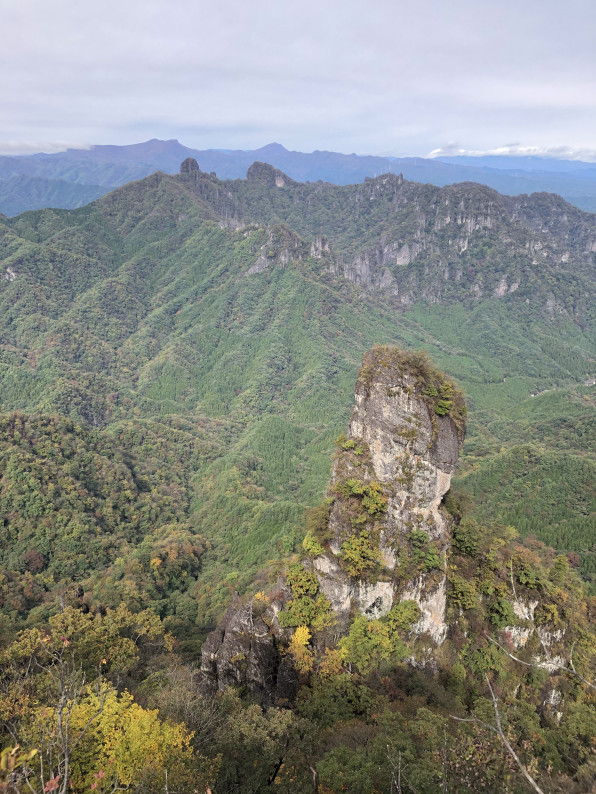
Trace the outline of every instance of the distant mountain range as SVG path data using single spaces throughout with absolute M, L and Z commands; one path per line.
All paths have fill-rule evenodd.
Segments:
M 46 207 L 65 208 L 79 207 L 128 182 L 143 178 L 156 171 L 175 174 L 181 161 L 188 157 L 196 158 L 203 171 L 216 173 L 220 179 L 244 178 L 249 167 L 255 161 L 269 163 L 297 181 L 323 181 L 341 185 L 352 184 L 386 173 L 401 173 L 408 180 L 440 186 L 464 182 L 478 182 L 509 195 L 539 192 L 556 193 L 586 211 L 596 211 L 596 164 L 548 158 L 496 156 L 476 157 L 444 157 L 440 159 L 379 157 L 323 151 L 307 153 L 290 151 L 276 142 L 255 150 L 197 150 L 186 147 L 175 140 L 154 140 L 126 146 L 100 145 L 85 149 L 70 149 L 61 153 L 14 156 L 0 156 L 0 212 L 8 216 L 14 216 L 24 211 Z

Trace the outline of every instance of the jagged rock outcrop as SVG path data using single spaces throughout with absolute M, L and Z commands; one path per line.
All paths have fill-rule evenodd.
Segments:
M 227 611 L 215 630 L 209 634 L 203 646 L 201 667 L 203 691 L 211 694 L 218 689 L 223 690 L 228 686 L 242 686 L 265 702 L 291 701 L 297 692 L 298 678 L 290 659 L 281 649 L 285 635 L 276 617 L 290 597 L 288 588 L 280 582 L 274 597 L 265 602 L 257 597 L 247 602 L 240 599 L 236 593 Z
M 247 271 L 247 275 L 258 273 L 275 264 L 284 267 L 291 261 L 296 261 L 304 258 L 308 255 L 309 247 L 298 235 L 290 230 L 287 226 L 280 224 L 268 230 L 266 242 L 260 247 L 257 258 Z
M 335 464 L 329 494 L 335 497 L 328 524 L 329 541 L 326 550 L 314 559 L 313 564 L 321 589 L 330 601 L 342 624 L 349 622 L 352 605 L 364 614 L 377 618 L 387 614 L 395 600 L 413 599 L 423 614 L 415 629 L 419 633 L 427 632 L 437 644 L 445 638 L 446 578 L 444 572 L 420 570 L 407 559 L 412 543 L 423 548 L 428 541 L 439 558 L 443 555 L 449 540 L 449 523 L 441 507 L 441 501 L 448 490 L 465 432 L 465 403 L 453 383 L 433 368 L 424 356 L 408 354 L 393 348 L 376 348 L 365 355 L 355 391 L 356 406 Z M 344 563 L 354 544 L 355 528 L 368 540 L 377 556 L 377 566 L 368 565 L 363 568 L 364 577 L 350 575 L 356 568 Z M 370 500 L 377 493 L 378 511 Z
M 249 167 L 245 180 L 221 181 L 201 171 L 187 159 L 176 178 L 198 196 L 225 226 L 286 224 L 311 247 L 311 257 L 321 258 L 321 231 L 325 230 L 325 269 L 334 276 L 354 283 L 364 291 L 382 293 L 404 307 L 423 299 L 431 303 L 446 303 L 463 299 L 499 298 L 538 303 L 547 314 L 568 313 L 583 317 L 588 307 L 583 288 L 574 289 L 572 298 L 562 298 L 568 287 L 561 291 L 556 286 L 565 272 L 587 284 L 592 282 L 596 241 L 595 216 L 577 209 L 553 194 L 507 197 L 488 187 L 472 183 L 462 183 L 439 188 L 407 181 L 401 175 L 385 174 L 357 185 L 339 186 L 326 183 L 299 183 L 267 163 L 255 162 Z M 299 261 L 303 251 L 292 250 L 290 260 Z M 259 273 L 266 264 L 263 260 L 252 273 Z
M 469 293 L 476 299 L 485 296 L 504 297 L 531 283 L 535 278 L 534 269 L 550 264 L 557 268 L 573 259 L 580 270 L 593 266 L 596 235 L 593 224 L 557 196 L 546 194 L 514 197 L 502 196 L 492 189 L 471 183 L 449 186 L 423 194 L 411 183 L 397 180 L 394 175 L 385 175 L 374 180 L 366 180 L 360 188 L 360 201 L 383 202 L 390 198 L 392 212 L 396 217 L 407 211 L 409 220 L 405 227 L 389 226 L 375 240 L 363 241 L 364 248 L 350 257 L 339 258 L 332 269 L 334 273 L 367 288 L 392 294 L 404 306 L 421 299 L 434 303 L 448 299 L 449 292 L 460 290 L 463 275 Z M 556 311 L 564 311 L 553 294 L 552 299 Z M 506 272 L 494 264 L 498 262 L 506 265 Z M 543 303 L 547 312 L 552 314 L 552 308 Z M 415 263 L 419 266 L 414 269 L 404 267 Z M 490 267 L 478 267 L 483 262 Z
M 447 587 L 444 556 L 449 540 L 449 520 L 441 505 L 457 461 L 465 431 L 466 408 L 463 397 L 451 380 L 434 368 L 423 353 L 410 354 L 391 347 L 377 347 L 365 355 L 355 389 L 356 405 L 345 436 L 340 438 L 326 504 L 330 510 L 320 509 L 318 525 L 310 528 L 304 547 L 312 556 L 297 567 L 308 577 L 300 585 L 302 594 L 317 588 L 332 611 L 334 637 L 347 632 L 355 610 L 373 619 L 385 616 L 398 601 L 416 601 L 421 616 L 412 628 L 413 635 L 425 634 L 434 645 L 442 644 L 447 632 L 445 617 Z M 293 633 L 282 627 L 299 624 L 280 620 L 280 613 L 290 607 L 296 592 L 282 582 L 264 601 L 233 602 L 219 627 L 208 637 L 203 649 L 202 667 L 206 688 L 224 688 L 229 684 L 241 684 L 260 697 L 271 700 L 290 697 L 298 679 L 289 656 L 280 651 Z

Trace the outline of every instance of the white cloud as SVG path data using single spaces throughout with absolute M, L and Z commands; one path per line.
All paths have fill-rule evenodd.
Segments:
M 449 143 L 428 153 L 427 157 L 434 158 L 457 156 L 475 157 L 490 156 L 527 156 L 581 161 L 586 162 L 596 162 L 596 148 L 576 148 L 568 146 L 544 146 L 526 145 L 518 143 L 513 143 L 489 149 L 467 149 L 462 147 L 456 142 Z
M 22 140 L 20 141 L 11 140 L 7 141 L 0 141 L 0 154 L 5 155 L 24 155 L 38 153 L 46 153 L 50 154 L 65 151 L 68 149 L 89 149 L 92 145 L 85 143 L 76 143 L 69 141 L 40 141 Z

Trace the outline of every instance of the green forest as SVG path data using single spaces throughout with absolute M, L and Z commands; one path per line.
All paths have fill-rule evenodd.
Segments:
M 0 702 L 4 748 L 1 770 L 31 768 L 33 792 L 64 791 L 65 774 L 75 791 L 295 791 L 526 791 L 528 783 L 492 725 L 497 701 L 508 738 L 545 791 L 582 792 L 594 778 L 591 634 L 596 589 L 593 254 L 594 217 L 543 193 L 530 197 L 524 208 L 478 184 L 436 188 L 384 176 L 353 187 L 295 183 L 269 166 L 254 165 L 247 180 L 220 181 L 189 166 L 177 177 L 157 173 L 76 210 L 42 210 L 0 220 Z M 462 535 L 454 539 L 449 608 L 461 619 L 431 674 L 408 664 L 410 614 L 354 625 L 342 648 L 324 651 L 320 624 L 289 622 L 300 687 L 294 703 L 261 703 L 240 688 L 209 698 L 196 683 L 200 648 L 236 593 L 255 608 L 301 558 L 306 530 L 328 487 L 335 439 L 346 429 L 362 354 L 379 343 L 424 352 L 464 390 L 468 406 L 467 435 L 449 498 Z M 529 645 L 522 662 L 498 631 L 511 618 L 505 592 L 514 576 L 516 588 L 541 604 L 535 621 L 572 626 L 559 653 L 566 661 L 555 678 L 533 664 Z M 561 719 L 544 705 L 551 689 L 566 704 Z

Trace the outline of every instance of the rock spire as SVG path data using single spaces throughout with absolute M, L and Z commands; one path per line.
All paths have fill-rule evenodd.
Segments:
M 235 600 L 217 629 L 206 639 L 201 662 L 207 688 L 223 687 L 230 682 L 242 684 L 264 699 L 289 698 L 298 681 L 283 650 L 292 633 L 292 598 L 296 598 L 295 581 L 300 580 L 300 593 L 318 592 L 319 607 L 327 610 L 321 625 L 333 626 L 328 638 L 347 633 L 355 610 L 373 619 L 383 617 L 400 601 L 415 601 L 421 614 L 411 631 L 416 635 L 425 634 L 437 646 L 446 638 L 446 552 L 450 535 L 450 519 L 442 506 L 465 434 L 466 408 L 463 395 L 449 378 L 435 368 L 424 353 L 411 353 L 387 346 L 374 348 L 364 355 L 355 390 L 355 406 L 346 434 L 340 436 L 326 501 L 310 513 L 302 563 L 294 564 L 289 582 L 280 581 L 275 591 L 248 604 Z
M 330 601 L 341 622 L 349 622 L 352 607 L 373 618 L 383 617 L 396 600 L 414 599 L 423 613 L 416 630 L 420 633 L 428 632 L 436 643 L 442 642 L 446 633 L 445 619 L 446 581 L 444 570 L 444 555 L 449 539 L 449 521 L 440 503 L 448 490 L 464 437 L 466 410 L 463 396 L 451 380 L 434 368 L 424 353 L 408 353 L 392 347 L 377 347 L 365 354 L 355 389 L 355 405 L 346 436 L 340 440 L 328 495 L 333 501 L 326 530 L 313 539 L 325 547 L 312 563 L 322 590 Z

